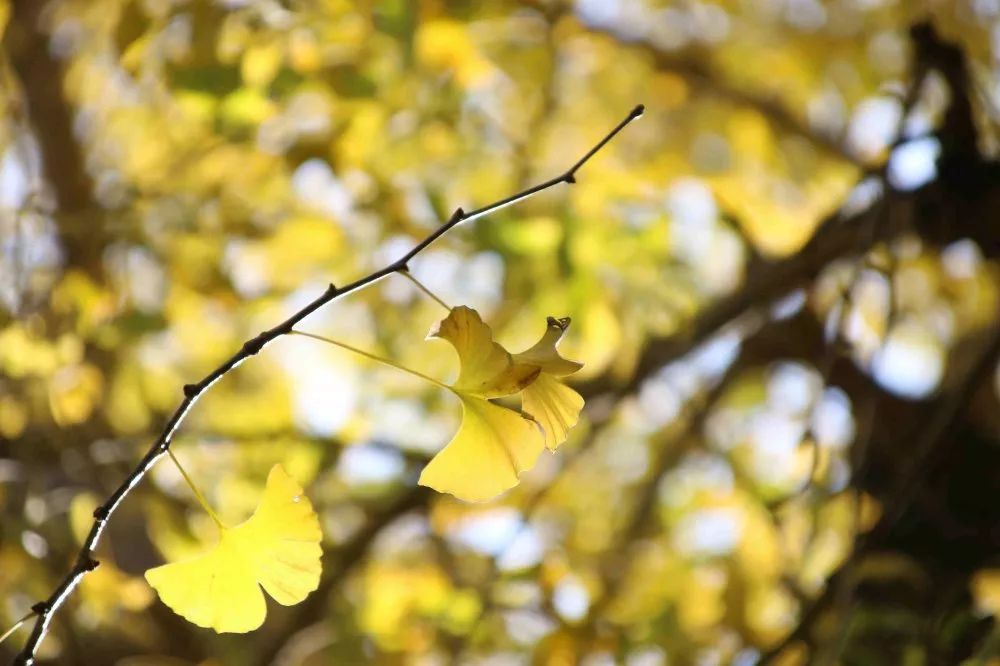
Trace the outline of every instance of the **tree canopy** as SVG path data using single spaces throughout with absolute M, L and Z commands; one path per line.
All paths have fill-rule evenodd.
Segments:
M 0 0 L 0 608 L 0 661 L 119 666 L 379 664 L 983 664 L 1000 664 L 1000 292 L 1000 3 L 989 0 L 476 0 Z

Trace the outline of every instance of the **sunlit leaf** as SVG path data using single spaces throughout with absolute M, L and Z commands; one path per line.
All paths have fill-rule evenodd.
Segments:
M 538 426 L 517 412 L 476 397 L 461 396 L 463 408 L 463 420 L 459 430 L 445 448 L 435 456 L 422 472 L 419 483 L 468 501 L 486 501 L 517 485 L 520 473 L 532 467 L 546 444 Z
M 525 415 L 505 407 L 491 403 L 486 399 L 516 393 L 538 377 L 541 371 L 540 366 L 516 363 L 505 349 L 493 340 L 492 332 L 475 310 L 462 306 L 453 309 L 428 335 L 444 339 L 454 345 L 461 364 L 459 375 L 452 389 L 463 403 L 463 422 L 452 441 L 424 468 L 419 483 L 468 501 L 486 501 L 516 485 L 521 472 L 532 467 L 544 447 L 544 438 L 538 424 Z
M 430 332 L 429 337 L 437 337 L 449 341 L 456 349 L 461 365 L 459 377 L 452 387 L 457 393 L 486 398 L 499 397 L 515 393 L 529 384 L 538 376 L 541 367 L 536 364 L 515 363 L 510 354 L 500 345 L 493 340 L 492 332 L 475 310 L 464 306 L 460 306 L 452 309 L 447 318 L 443 320 Z
M 261 588 L 282 605 L 296 605 L 318 586 L 321 570 L 321 533 L 317 516 L 302 489 L 278 464 L 269 473 L 263 498 L 255 513 L 245 522 L 233 528 L 223 528 L 217 545 L 205 555 L 186 561 L 164 565 L 147 571 L 146 578 L 167 606 L 193 623 L 220 632 L 244 633 L 260 627 L 266 617 L 266 604 Z
M 538 366 L 541 370 L 537 379 L 524 389 L 522 395 L 522 409 L 536 419 L 544 430 L 546 447 L 553 450 L 566 440 L 568 433 L 577 423 L 585 401 L 577 392 L 561 383 L 557 378 L 577 372 L 584 364 L 561 357 L 555 348 L 570 324 L 570 318 L 556 319 L 549 316 L 545 333 L 538 343 L 524 352 L 514 355 L 515 362 Z
M 548 318 L 546 330 L 539 342 L 524 352 L 513 356 L 493 340 L 492 332 L 473 308 L 455 307 L 435 328 L 429 336 L 446 339 L 456 348 L 461 364 L 459 377 L 451 388 L 463 402 L 463 422 L 457 434 L 423 471 L 420 483 L 469 501 L 486 501 L 517 484 L 520 473 L 532 467 L 544 447 L 553 450 L 566 439 L 568 431 L 577 423 L 583 404 L 582 397 L 556 379 L 580 370 L 582 364 L 562 358 L 555 347 L 570 324 L 570 319 Z M 523 410 L 519 412 L 484 399 L 510 395 L 521 391 Z

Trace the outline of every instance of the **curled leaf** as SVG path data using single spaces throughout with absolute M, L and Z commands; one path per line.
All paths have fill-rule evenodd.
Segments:
M 296 605 L 318 587 L 321 571 L 321 532 L 317 516 L 302 489 L 278 464 L 270 471 L 261 503 L 250 518 L 235 528 L 222 528 L 219 543 L 208 553 L 190 560 L 163 565 L 146 571 L 145 577 L 166 605 L 193 623 L 220 632 L 244 633 L 258 628 L 266 617 L 266 604 L 261 588 L 282 605 Z
M 563 358 L 556 348 L 572 320 L 567 317 L 559 319 L 548 317 L 546 330 L 539 342 L 529 349 L 513 356 L 514 362 L 540 367 L 540 375 L 522 391 L 522 410 L 535 418 L 544 431 L 545 444 L 548 449 L 554 450 L 567 439 L 568 433 L 577 423 L 585 401 L 577 392 L 556 379 L 576 372 L 583 367 L 581 363 Z
M 513 355 L 513 361 L 517 363 L 538 366 L 542 372 L 555 376 L 565 376 L 575 373 L 583 367 L 582 363 L 563 358 L 557 350 L 557 346 L 571 323 L 570 317 L 558 318 L 548 317 L 546 330 L 542 337 L 534 346 L 523 352 Z
M 536 365 L 516 363 L 505 349 L 493 340 L 492 331 L 482 320 L 476 311 L 466 306 L 460 306 L 452 309 L 447 317 L 434 328 L 428 336 L 444 339 L 452 344 L 458 354 L 461 365 L 459 376 L 452 387 L 457 393 L 489 398 L 511 395 L 531 383 L 539 375 L 540 368 Z

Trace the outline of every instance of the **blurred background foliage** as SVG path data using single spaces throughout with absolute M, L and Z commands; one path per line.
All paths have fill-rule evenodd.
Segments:
M 307 488 L 325 527 L 325 573 L 321 588 L 297 608 L 272 607 L 264 628 L 246 637 L 218 636 L 176 618 L 140 577 L 143 569 L 196 552 L 213 528 L 170 465 L 160 465 L 114 517 L 94 571 L 58 616 L 40 654 L 47 663 L 136 666 L 199 664 L 753 664 L 998 664 L 992 614 L 1000 611 L 1000 433 L 997 360 L 1000 73 L 1000 4 L 994 0 L 476 0 L 1 0 L 3 42 L 0 194 L 0 625 L 10 626 L 62 579 L 99 505 L 150 444 L 190 383 L 333 283 L 347 282 L 400 256 L 455 208 L 482 205 L 563 171 L 637 102 L 648 112 L 578 174 L 580 181 L 456 230 L 413 261 L 412 273 L 448 302 L 476 307 L 510 349 L 525 348 L 541 333 L 546 315 L 573 317 L 563 352 L 586 363 L 575 385 L 589 403 L 569 442 L 494 503 L 469 505 L 415 487 L 416 474 L 458 424 L 456 401 L 399 373 L 303 338 L 283 338 L 213 387 L 186 421 L 173 446 L 225 520 L 239 521 L 253 509 L 270 465 L 280 461 Z M 303 326 L 444 379 L 456 371 L 452 352 L 423 336 L 443 312 L 396 275 L 311 316 Z M 21 629 L 0 650 L 10 660 L 27 633 Z

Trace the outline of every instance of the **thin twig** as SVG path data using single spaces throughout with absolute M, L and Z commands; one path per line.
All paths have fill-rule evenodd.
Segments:
M 169 450 L 173 436 L 201 395 L 220 379 L 276 339 L 290 333 L 295 325 L 320 308 L 343 296 L 371 285 L 390 275 L 405 270 L 412 259 L 442 236 L 455 227 L 506 207 L 562 183 L 576 183 L 576 172 L 628 124 L 642 115 L 645 107 L 638 105 L 578 161 L 562 174 L 510 196 L 467 213 L 461 208 L 456 209 L 449 219 L 399 259 L 343 287 L 329 286 L 327 290 L 281 323 L 246 341 L 236 353 L 197 383 L 184 385 L 184 398 L 168 420 L 160 434 L 129 475 L 94 513 L 94 523 L 77 556 L 76 563 L 47 600 L 38 603 L 32 609 L 38 614 L 33 630 L 14 664 L 21 666 L 33 665 L 38 647 L 46 635 L 52 619 L 86 574 L 99 566 L 93 555 L 108 522 L 121 503 L 142 480 L 155 463 Z
M 385 365 L 418 378 L 442 388 L 449 390 L 454 390 L 445 384 L 429 376 L 406 367 L 391 360 L 363 350 L 325 336 L 299 330 L 292 330 L 291 334 L 298 335 L 309 338 L 329 344 Z
M 31 611 L 17 621 L 7 630 L 0 636 L 0 643 L 3 643 L 6 639 L 17 631 L 23 624 L 29 620 L 37 613 Z
M 452 308 L 442 299 L 438 296 L 413 275 L 409 269 L 400 270 L 400 274 L 407 279 L 426 295 L 443 307 L 446 311 L 451 311 Z

